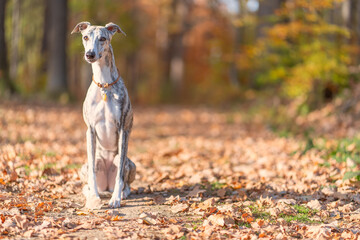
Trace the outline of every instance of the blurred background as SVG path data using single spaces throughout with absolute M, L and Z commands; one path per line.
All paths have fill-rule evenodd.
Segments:
M 52 96 L 67 101 L 81 102 L 91 81 L 91 66 L 83 60 L 83 48 L 80 34 L 69 35 L 77 22 L 88 21 L 95 25 L 104 25 L 109 22 L 115 22 L 127 33 L 126 37 L 120 34 L 114 36 L 112 41 L 117 65 L 130 93 L 132 102 L 139 104 L 177 103 L 188 104 L 220 104 L 237 103 L 257 99 L 270 99 L 278 104 L 297 101 L 297 111 L 310 111 L 344 93 L 344 89 L 353 89 L 358 80 L 359 66 L 360 2 L 356 0 L 124 0 L 120 1 L 70 0 L 0 0 L 0 95 L 5 96 Z

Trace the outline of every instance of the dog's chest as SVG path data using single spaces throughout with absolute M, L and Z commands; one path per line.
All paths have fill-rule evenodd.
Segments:
M 103 149 L 110 150 L 116 150 L 118 146 L 118 127 L 121 117 L 121 105 L 120 103 L 121 93 L 117 93 L 108 89 L 106 92 L 107 97 L 105 102 L 100 89 L 96 89 L 97 91 L 90 95 L 87 100 L 87 113 L 88 123 L 96 130 L 97 141 Z

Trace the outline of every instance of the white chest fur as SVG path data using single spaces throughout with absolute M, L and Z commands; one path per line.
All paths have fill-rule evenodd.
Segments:
M 117 142 L 118 138 L 117 132 L 119 122 L 121 118 L 121 106 L 119 103 L 119 99 L 122 97 L 111 88 L 107 89 L 101 89 L 93 84 L 89 89 L 87 96 L 84 103 L 84 118 L 88 125 L 93 128 L 96 132 L 96 136 L 97 142 L 103 149 L 112 151 L 116 151 L 118 146 Z M 103 96 L 105 93 L 107 97 L 106 101 L 103 100 Z

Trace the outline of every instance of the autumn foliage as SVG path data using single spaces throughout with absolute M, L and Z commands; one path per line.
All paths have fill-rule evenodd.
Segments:
M 285 99 L 301 99 L 313 109 L 337 95 L 353 81 L 357 81 L 358 47 L 358 20 L 356 12 L 359 7 L 356 1 L 332 0 L 280 0 L 268 1 L 262 0 L 216 1 L 190 0 L 183 1 L 175 0 L 147 1 L 143 0 L 127 1 L 76 1 L 68 0 L 67 23 L 68 33 L 78 21 L 88 20 L 93 24 L 105 24 L 110 21 L 118 23 L 127 34 L 127 37 L 116 35 L 112 42 L 118 67 L 126 83 L 133 101 L 142 104 L 171 102 L 192 103 L 209 103 L 213 104 L 236 102 L 251 98 L 248 92 L 257 92 L 258 96 L 266 95 L 269 91 L 278 95 Z M 47 91 L 48 73 L 49 68 L 47 58 L 50 57 L 47 26 L 52 23 L 48 21 L 50 1 L 39 4 L 40 0 L 30 0 L 25 3 L 8 2 L 5 14 L 5 28 L 9 59 L 10 78 L 18 93 L 25 95 L 37 94 Z M 67 73 L 63 75 L 67 80 L 68 95 L 62 96 L 61 101 L 72 99 L 81 101 L 91 80 L 91 71 L 88 64 L 82 60 L 83 49 L 79 37 L 67 35 Z M 32 26 L 26 25 L 31 18 Z M 6 80 L 2 89 L 6 89 Z

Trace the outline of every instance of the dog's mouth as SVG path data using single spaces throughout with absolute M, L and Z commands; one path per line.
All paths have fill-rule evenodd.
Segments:
M 98 60 L 96 59 L 86 59 L 87 62 L 92 63 L 96 62 Z

